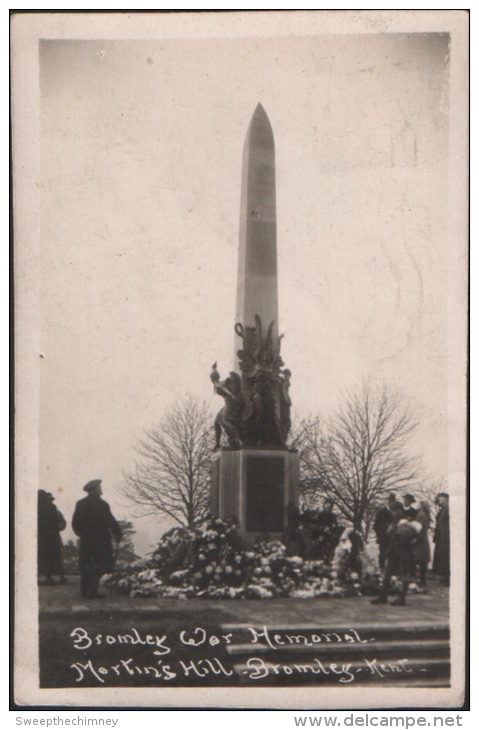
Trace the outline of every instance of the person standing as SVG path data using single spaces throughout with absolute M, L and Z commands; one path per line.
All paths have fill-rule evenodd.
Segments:
M 419 567 L 420 587 L 426 588 L 427 582 L 427 568 L 431 558 L 431 551 L 429 541 L 430 517 L 431 506 L 427 500 L 420 500 L 419 504 L 419 508 L 416 519 L 422 526 L 415 548 L 415 553 L 416 561 Z
M 38 523 L 37 540 L 38 562 L 38 576 L 45 575 L 45 585 L 54 585 L 53 575 L 59 575 L 61 584 L 67 581 L 64 575 L 62 557 L 62 543 L 60 532 L 65 529 L 66 523 L 62 515 L 53 503 L 55 499 L 52 494 L 40 488 L 38 492 L 38 502 L 37 513 Z
M 112 540 L 112 535 L 118 543 L 121 539 L 121 530 L 109 507 L 108 503 L 101 498 L 102 491 L 100 478 L 87 483 L 83 488 L 88 495 L 77 502 L 72 521 L 72 527 L 75 533 L 80 539 L 79 561 L 80 565 L 80 593 L 82 597 L 99 597 L 98 587 L 101 576 L 114 571 L 114 556 Z
M 449 587 L 450 581 L 450 537 L 449 514 L 449 495 L 444 492 L 438 494 L 436 498 L 436 504 L 440 507 L 436 517 L 436 523 L 434 535 L 434 541 L 435 545 L 433 561 L 433 571 L 441 577 L 441 584 Z
M 415 507 L 411 506 L 416 502 L 414 495 L 409 493 L 404 496 L 403 500 L 405 509 L 405 517 L 414 520 L 416 519 L 418 511 Z
M 337 528 L 337 518 L 333 511 L 334 505 L 332 500 L 326 499 L 323 503 L 323 509 L 319 512 L 318 519 L 318 526 L 322 528 Z
M 392 522 L 392 514 L 389 506 L 397 501 L 394 493 L 390 493 L 386 499 L 386 504 L 379 509 L 376 515 L 373 527 L 376 535 L 376 539 L 379 547 L 379 564 L 381 571 L 384 569 L 385 561 L 385 555 L 388 542 L 388 529 Z
M 386 557 L 382 583 L 379 597 L 372 600 L 371 604 L 384 604 L 388 602 L 388 597 L 392 576 L 395 575 L 401 582 L 401 587 L 399 597 L 390 603 L 391 605 L 400 606 L 406 605 L 406 597 L 409 585 L 413 576 L 414 568 L 414 547 L 421 530 L 421 524 L 405 517 L 404 508 L 401 502 L 395 502 L 390 505 L 393 519 L 388 529 L 388 543 L 386 551 Z
M 327 561 L 332 559 L 342 533 L 344 528 L 338 526 L 337 516 L 333 511 L 334 505 L 333 501 L 328 498 L 323 501 L 323 509 L 319 513 L 317 517 L 316 528 L 314 532 L 314 538 L 317 548 L 318 556 Z

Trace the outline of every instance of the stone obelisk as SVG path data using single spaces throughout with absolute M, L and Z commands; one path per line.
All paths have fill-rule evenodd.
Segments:
M 273 320 L 273 338 L 278 339 L 278 292 L 277 269 L 276 218 L 275 152 L 272 127 L 262 104 L 258 104 L 251 120 L 245 140 L 243 157 L 240 217 L 236 321 L 248 326 L 254 326 L 256 314 L 260 317 L 264 326 L 268 326 Z M 237 350 L 242 346 L 238 336 L 235 343 L 235 369 L 239 368 Z
M 216 392 L 225 400 L 215 422 L 217 440 L 212 462 L 211 512 L 223 519 L 234 518 L 247 541 L 252 542 L 259 537 L 281 538 L 287 529 L 291 507 L 297 506 L 299 479 L 298 454 L 287 446 L 290 418 L 289 388 L 291 372 L 283 368 L 278 331 L 278 290 L 276 222 L 275 149 L 272 127 L 263 107 L 258 103 L 249 126 L 244 145 L 241 194 L 237 300 L 235 336 L 234 371 L 223 381 L 214 363 L 211 376 Z

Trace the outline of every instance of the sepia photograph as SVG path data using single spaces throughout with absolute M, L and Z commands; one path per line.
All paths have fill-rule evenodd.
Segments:
M 67 707 L 450 708 L 464 704 L 466 688 L 468 221 L 468 13 L 464 11 L 316 11 L 14 13 L 11 20 L 15 350 L 15 592 L 14 697 L 18 706 Z

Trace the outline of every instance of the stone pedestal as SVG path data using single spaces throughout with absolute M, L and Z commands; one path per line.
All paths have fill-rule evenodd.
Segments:
M 237 450 L 224 448 L 216 451 L 212 457 L 211 514 L 224 520 L 234 518 L 247 543 L 252 544 L 259 537 L 268 537 L 268 539 L 281 539 L 288 526 L 289 506 L 297 507 L 299 496 L 299 458 L 297 452 L 277 449 L 245 448 Z

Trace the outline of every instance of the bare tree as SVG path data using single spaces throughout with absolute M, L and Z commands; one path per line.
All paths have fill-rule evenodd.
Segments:
M 79 573 L 79 540 L 74 540 L 70 539 L 62 546 L 62 559 L 64 571 L 67 573 Z
M 122 538 L 117 547 L 116 563 L 117 567 L 125 567 L 139 560 L 139 556 L 135 553 L 135 549 L 133 540 L 133 536 L 136 532 L 132 522 L 129 520 L 120 520 L 118 521 L 122 534 Z
M 367 537 L 378 501 L 391 491 L 400 492 L 413 487 L 417 478 L 415 459 L 409 455 L 406 449 L 407 442 L 416 425 L 411 413 L 398 394 L 386 385 L 377 387 L 364 380 L 359 390 L 347 397 L 343 405 L 331 420 L 325 433 L 321 433 L 319 428 L 308 428 L 303 449 L 303 459 L 310 488 L 334 501 L 339 512 Z
M 291 427 L 288 440 L 288 446 L 298 451 L 299 459 L 300 499 L 301 506 L 308 508 L 317 508 L 320 504 L 325 495 L 322 486 L 323 480 L 318 477 L 318 472 L 315 465 L 314 446 L 319 440 L 320 428 L 320 418 L 309 414 L 296 414 Z
M 199 403 L 190 395 L 169 410 L 159 425 L 146 432 L 136 449 L 139 457 L 131 474 L 126 474 L 124 483 L 120 491 L 139 507 L 138 513 L 144 515 L 156 515 L 160 513 L 169 517 L 182 526 L 193 527 L 207 519 L 209 508 L 210 472 L 210 459 L 212 447 L 212 418 L 205 403 Z

